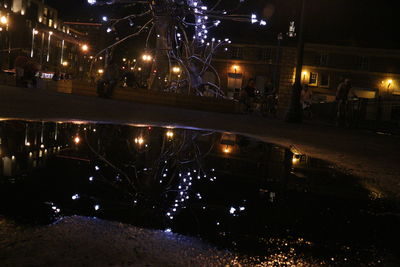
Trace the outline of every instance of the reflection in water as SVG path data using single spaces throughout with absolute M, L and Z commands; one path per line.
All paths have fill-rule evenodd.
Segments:
M 26 223 L 49 223 L 58 216 L 76 214 L 101 217 L 130 223 L 140 226 L 199 236 L 224 248 L 229 248 L 245 254 L 252 263 L 277 264 L 347 264 L 351 265 L 363 263 L 371 264 L 386 260 L 383 255 L 396 255 L 399 249 L 393 245 L 398 235 L 398 217 L 379 216 L 389 210 L 392 215 L 397 210 L 381 199 L 371 201 L 369 192 L 360 186 L 357 179 L 336 171 L 326 163 L 306 156 L 293 149 L 287 149 L 235 134 L 156 127 L 78 123 L 7 121 L 0 121 L 0 213 Z

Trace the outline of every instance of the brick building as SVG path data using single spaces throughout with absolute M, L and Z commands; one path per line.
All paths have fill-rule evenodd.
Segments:
M 400 50 L 391 50 L 319 44 L 305 44 L 304 64 L 302 72 L 302 82 L 309 85 L 313 90 L 314 94 L 313 98 L 315 102 L 334 102 L 337 87 L 342 78 L 351 78 L 355 93 L 360 97 L 371 99 L 377 98 L 392 99 L 400 98 Z M 229 97 L 237 96 L 240 88 L 244 87 L 249 79 L 256 79 L 256 88 L 262 92 L 266 85 L 276 85 L 279 92 L 279 104 L 282 110 L 287 108 L 290 101 L 292 86 L 294 80 L 296 61 L 296 48 L 292 46 L 233 44 L 226 50 L 221 50 L 214 59 L 214 65 L 220 74 L 222 87 Z

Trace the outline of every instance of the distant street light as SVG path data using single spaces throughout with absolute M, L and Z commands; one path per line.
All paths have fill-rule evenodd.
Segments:
M 173 67 L 172 70 L 173 73 L 178 74 L 181 72 L 181 68 L 179 67 Z
M 8 18 L 5 16 L 1 16 L 0 19 L 0 23 L 4 25 L 7 25 L 8 23 Z
M 86 44 L 85 44 L 81 46 L 81 50 L 84 52 L 87 52 L 89 50 L 89 46 Z
M 148 54 L 144 54 L 142 57 L 143 61 L 148 62 L 150 62 L 152 60 L 152 56 Z

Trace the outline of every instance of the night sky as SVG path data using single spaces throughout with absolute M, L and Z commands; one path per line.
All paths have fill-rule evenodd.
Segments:
M 307 13 L 307 17 L 306 42 L 327 43 L 343 45 L 350 45 L 367 47 L 396 48 L 400 47 L 400 38 L 397 33 L 397 14 L 396 10 L 400 10 L 400 1 L 390 0 L 308 0 Z M 244 23 L 225 24 L 224 30 L 239 27 L 244 29 L 241 35 L 236 36 L 232 33 L 227 36 L 232 38 L 234 42 L 240 42 L 240 37 L 246 40 L 253 39 L 255 43 L 264 43 L 273 42 L 276 38 L 277 33 L 282 32 L 287 32 L 289 21 L 296 18 L 299 5 L 299 0 L 248 0 L 241 13 L 261 12 L 266 5 L 272 5 L 274 8 L 273 16 L 269 18 L 269 27 L 260 29 L 258 27 Z M 91 19 L 97 22 L 102 14 L 98 9 L 88 5 L 86 0 L 45 0 L 48 4 L 60 10 L 60 18 L 67 20 L 76 20 L 87 21 Z M 111 7 L 106 7 L 110 10 L 114 9 Z M 245 38 L 242 37 L 245 32 L 246 34 Z

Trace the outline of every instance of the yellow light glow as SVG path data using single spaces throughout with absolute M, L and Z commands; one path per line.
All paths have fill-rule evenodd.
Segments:
M 99 74 L 103 74 L 104 72 L 104 70 L 103 69 L 99 69 L 98 72 Z
M 25 142 L 27 143 L 24 145 L 29 146 L 31 145 L 30 142 Z
M 141 71 L 143 69 L 140 67 L 139 66 L 138 71 Z
M 141 137 L 137 138 L 135 138 L 135 143 L 141 145 L 144 143 L 144 139 Z
M 230 146 L 226 145 L 223 150 L 224 153 L 228 154 L 232 151 L 231 150 Z
M 123 58 L 123 62 L 126 62 L 127 59 L 125 58 Z
M 39 33 L 38 30 L 33 29 L 33 34 L 35 35 Z
M 299 163 L 300 163 L 300 161 L 301 155 L 298 154 L 294 154 L 292 160 L 293 165 L 295 165 Z
M 87 52 L 89 50 L 89 46 L 87 44 L 83 44 L 81 47 L 81 48 L 83 52 Z
M 240 70 L 240 66 L 238 65 L 234 65 L 233 64 L 232 69 L 236 72 Z
M 51 31 L 50 30 L 49 35 L 53 35 L 53 32 Z
M 170 130 L 166 132 L 166 136 L 169 138 L 173 138 L 174 134 L 173 131 Z
M 181 71 L 180 67 L 173 67 L 172 70 L 173 73 L 177 73 L 176 74 L 181 72 Z
M 68 66 L 68 62 L 67 61 L 63 61 L 65 62 L 62 62 L 62 64 L 64 67 Z
M 79 144 L 81 140 L 80 140 L 79 136 L 76 136 L 74 139 L 74 143 L 77 144 Z
M 393 80 L 390 79 L 387 81 L 389 85 L 393 83 Z
M 152 56 L 148 54 L 144 54 L 142 57 L 143 61 L 148 62 L 152 60 Z
M 309 73 L 307 71 L 303 71 L 302 74 L 304 76 L 305 76 Z
M 8 18 L 5 16 L 1 16 L 0 19 L 1 24 L 5 24 L 3 25 L 8 24 Z

